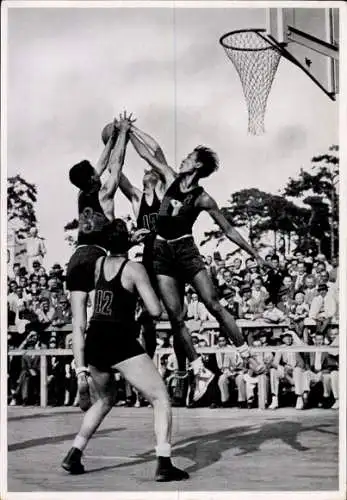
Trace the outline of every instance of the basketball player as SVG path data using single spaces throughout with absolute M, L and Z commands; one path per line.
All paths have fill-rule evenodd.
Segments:
M 136 302 L 139 296 L 143 301 L 149 314 L 154 318 L 158 318 L 161 313 L 160 303 L 150 283 L 149 278 L 142 264 L 128 260 L 129 237 L 125 222 L 116 218 L 110 225 L 108 245 L 110 256 L 98 258 L 95 268 L 95 301 L 94 312 L 87 331 L 85 347 L 85 358 L 99 396 L 97 400 L 85 414 L 82 425 L 72 447 L 62 463 L 62 467 L 72 474 L 80 474 L 84 472 L 84 467 L 81 462 L 81 456 L 88 442 L 115 403 L 116 387 L 112 369 L 118 370 L 130 384 L 143 393 L 154 409 L 154 429 L 157 443 L 156 450 L 157 460 L 156 481 L 170 481 L 187 479 L 189 474 L 173 466 L 170 458 L 172 417 L 169 397 L 164 383 L 154 364 L 137 340 L 137 327 L 135 319 Z
M 215 201 L 199 184 L 199 180 L 212 174 L 218 167 L 217 155 L 209 147 L 197 146 L 182 162 L 178 174 L 166 164 L 157 160 L 146 146 L 132 134 L 132 143 L 137 142 L 137 152 L 165 179 L 166 191 L 157 217 L 157 234 L 154 246 L 154 266 L 161 295 L 169 316 L 174 334 L 178 335 L 184 347 L 194 372 L 196 385 L 193 397 L 194 401 L 201 397 L 201 393 L 205 392 L 211 376 L 204 366 L 201 358 L 192 347 L 192 342 L 187 341 L 190 337 L 184 321 L 184 313 L 179 296 L 177 282 L 184 279 L 194 287 L 203 303 L 220 324 L 225 332 L 237 348 L 241 356 L 248 360 L 249 367 L 258 374 L 264 371 L 264 366 L 251 356 L 242 334 L 233 317 L 219 302 L 217 294 L 193 239 L 192 228 L 195 221 L 202 211 L 206 211 L 223 231 L 228 238 L 256 259 L 259 265 L 265 265 L 264 261 L 239 233 L 228 222 L 219 209 Z
M 163 189 L 161 180 L 159 174 L 153 169 L 144 173 L 143 181 L 143 192 L 132 184 L 122 171 L 120 177 L 119 188 L 131 203 L 133 212 L 136 219 L 137 230 L 133 238 L 133 242 L 144 243 L 142 262 L 148 274 L 153 288 L 157 291 L 156 279 L 153 267 L 153 246 L 155 238 L 155 231 L 156 219 L 163 195 Z M 142 333 L 145 344 L 145 348 L 150 357 L 153 358 L 156 348 L 156 334 L 155 323 L 145 309 L 140 316 L 143 328 Z M 150 136 L 140 131 L 142 139 L 151 150 L 153 154 L 159 161 L 166 162 L 163 152 L 157 143 Z M 102 133 L 103 142 L 106 143 L 109 139 L 112 124 L 107 124 Z
M 132 185 L 122 171 L 119 187 L 131 203 L 137 221 L 138 235 L 138 242 L 144 241 L 143 259 L 142 262 L 150 278 L 151 284 L 158 295 L 159 292 L 155 274 L 153 267 L 153 249 L 156 233 L 156 222 L 157 216 L 164 193 L 163 184 L 163 180 L 156 170 L 152 169 L 149 171 L 145 172 L 143 179 L 143 191 Z M 179 337 L 174 335 L 174 348 L 178 365 L 178 369 L 175 374 L 176 380 L 175 388 L 173 394 L 172 405 L 177 406 L 181 406 L 185 404 L 185 394 L 187 389 L 188 381 L 186 369 L 186 364 L 187 358 L 184 350 L 179 343 Z M 157 160 L 163 163 L 167 163 L 164 153 L 158 143 L 149 135 L 132 125 L 130 139 L 136 150 L 137 142 L 132 140 L 134 134 L 151 152 Z M 142 332 L 145 344 L 146 351 L 152 358 L 156 348 L 156 332 L 155 323 L 145 310 L 141 313 L 141 320 L 143 328 Z M 102 136 L 104 143 L 108 140 L 111 129 L 111 124 L 109 124 L 103 129 Z M 183 308 L 184 302 L 184 281 L 179 288 Z
M 84 346 L 84 336 L 86 325 L 86 315 L 88 295 L 94 288 L 94 270 L 96 260 L 101 256 L 106 255 L 105 240 L 105 227 L 114 219 L 114 196 L 119 183 L 120 172 L 124 162 L 125 151 L 129 135 L 129 129 L 132 122 L 131 114 L 128 118 L 125 112 L 120 121 L 114 120 L 110 137 L 98 162 L 94 168 L 86 159 L 71 168 L 69 174 L 70 181 L 79 189 L 78 204 L 79 221 L 77 247 L 68 264 L 67 273 L 67 288 L 70 292 L 72 315 L 73 341 L 73 350 L 78 380 L 79 403 L 82 410 L 87 410 L 91 404 L 90 399 L 87 372 L 85 367 L 83 350 Z M 105 182 L 101 185 L 100 178 L 107 167 L 110 173 Z

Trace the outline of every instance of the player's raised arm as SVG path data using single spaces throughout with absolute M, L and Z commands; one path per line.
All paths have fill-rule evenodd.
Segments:
M 155 293 L 151 284 L 147 273 L 143 265 L 139 263 L 132 262 L 132 275 L 134 280 L 134 284 L 149 314 L 154 318 L 159 318 L 162 312 L 161 306 L 158 298 Z
M 150 151 L 157 160 L 162 163 L 168 165 L 166 158 L 162 149 L 158 142 L 152 137 L 148 134 L 133 125 L 132 126 L 131 131 Z
M 111 134 L 98 161 L 95 166 L 95 169 L 99 177 L 102 175 L 109 163 L 111 152 L 115 145 L 117 139 L 118 133 L 118 120 L 115 118 L 112 124 Z
M 130 132 L 130 139 L 135 149 L 140 156 L 142 158 L 161 176 L 165 179 L 165 182 L 167 187 L 173 182 L 177 175 L 173 168 L 168 165 L 158 160 L 153 152 L 136 136 L 134 132 Z
M 121 172 L 124 162 L 127 143 L 129 139 L 129 131 L 132 123 L 131 116 L 127 117 L 125 112 L 123 117 L 121 116 L 118 126 L 119 128 L 119 132 L 115 146 L 111 153 L 108 168 L 111 173 L 100 189 L 99 200 L 106 217 L 111 221 L 114 219 L 114 201 L 113 199 L 116 191 L 119 185 Z
M 132 204 L 133 212 L 136 218 L 137 218 L 139 212 L 142 194 L 141 190 L 135 187 L 124 174 L 125 173 L 121 172 L 120 177 L 119 183 L 119 187 L 121 191 L 126 197 L 130 202 Z
M 259 256 L 257 252 L 241 235 L 228 221 L 223 214 L 215 201 L 211 196 L 204 192 L 197 201 L 198 205 L 210 215 L 211 217 L 222 230 L 228 239 L 237 245 L 243 250 L 256 259 L 259 265 L 262 266 L 266 265 L 265 261 Z

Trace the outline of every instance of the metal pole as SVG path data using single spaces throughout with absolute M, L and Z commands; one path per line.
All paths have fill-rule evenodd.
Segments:
M 41 354 L 40 357 L 40 406 L 44 408 L 48 407 L 47 406 L 47 358 L 45 354 Z

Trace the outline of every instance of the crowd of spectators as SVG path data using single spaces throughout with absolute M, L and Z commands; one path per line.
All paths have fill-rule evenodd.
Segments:
M 271 266 L 266 269 L 260 269 L 252 258 L 243 259 L 229 254 L 224 260 L 218 252 L 205 257 L 206 266 L 221 302 L 243 325 L 242 330 L 248 343 L 253 347 L 289 344 L 338 344 L 338 319 L 339 303 L 337 258 L 329 263 L 324 255 L 306 256 L 298 250 L 293 256 L 284 258 L 270 251 L 265 259 Z M 323 399 L 333 394 L 334 405 L 338 406 L 336 383 L 337 358 L 330 355 L 322 356 L 319 362 L 299 353 L 265 356 L 267 370 L 264 376 L 256 377 L 244 368 L 241 360 L 234 351 L 225 356 L 217 350 L 230 344 L 218 327 L 210 327 L 214 319 L 191 287 L 187 285 L 185 298 L 188 327 L 198 348 L 216 346 L 217 353 L 205 355 L 205 361 L 216 374 L 216 385 L 208 402 L 211 407 L 230 405 L 233 398 L 231 387 L 235 388 L 237 396 L 236 404 L 250 406 L 255 405 L 258 383 L 264 384 L 269 397 L 269 408 L 277 409 L 283 391 L 296 395 L 296 408 L 307 407 L 307 396 L 318 382 L 323 389 Z M 56 263 L 48 272 L 40 260 L 32 260 L 30 270 L 15 263 L 8 279 L 8 324 L 13 327 L 8 334 L 8 349 L 20 348 L 28 350 L 24 357 L 15 356 L 9 357 L 9 404 L 37 404 L 39 400 L 39 357 L 29 355 L 32 348 L 71 348 L 71 333 L 62 327 L 71 324 L 71 312 L 63 267 Z M 72 355 L 48 357 L 48 371 L 49 405 L 76 404 L 76 378 Z M 175 363 L 174 354 L 162 356 L 159 368 L 171 391 L 174 382 Z M 141 405 L 139 396 L 119 378 L 119 404 Z M 167 347 L 172 344 L 169 329 L 165 334 L 158 336 L 158 346 Z

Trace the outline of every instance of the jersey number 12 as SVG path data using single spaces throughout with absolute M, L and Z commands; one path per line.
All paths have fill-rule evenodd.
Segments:
M 112 306 L 111 308 L 113 297 L 113 293 L 112 291 L 98 290 L 96 291 L 95 300 L 95 312 L 98 314 L 106 315 L 107 316 L 111 316 L 112 312 Z

